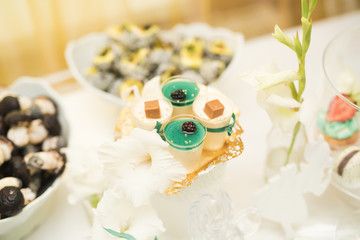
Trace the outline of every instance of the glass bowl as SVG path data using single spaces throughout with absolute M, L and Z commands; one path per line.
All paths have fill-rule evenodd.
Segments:
M 360 84 L 360 25 L 351 29 L 346 30 L 340 33 L 331 40 L 324 51 L 323 58 L 323 70 L 326 78 L 336 92 L 336 94 L 352 106 L 358 110 L 360 110 L 360 102 L 354 102 L 343 96 L 342 93 L 348 94 L 349 91 L 354 91 Z
M 360 110 L 360 31 L 360 25 L 343 31 L 335 36 L 328 44 L 323 55 L 323 72 L 328 84 L 325 85 L 323 90 L 324 94 L 323 100 L 327 105 L 336 96 L 338 96 L 352 107 L 358 111 Z M 360 208 L 360 189 L 350 189 L 345 186 L 334 176 L 332 182 L 332 183 L 341 193 L 343 197 L 345 197 L 347 202 Z M 343 148 L 333 151 L 334 161 Z M 360 146 L 360 141 L 359 139 L 352 145 Z M 345 98 L 344 94 L 350 96 Z

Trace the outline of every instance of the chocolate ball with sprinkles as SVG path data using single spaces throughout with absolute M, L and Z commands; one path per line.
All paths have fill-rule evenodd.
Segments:
M 336 178 L 345 186 L 352 189 L 356 188 L 360 188 L 360 147 L 356 146 L 350 146 L 341 152 L 335 162 L 334 166 L 334 170 Z

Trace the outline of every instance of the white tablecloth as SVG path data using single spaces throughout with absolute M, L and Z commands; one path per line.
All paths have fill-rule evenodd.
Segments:
M 226 176 L 224 180 L 223 187 L 229 194 L 237 211 L 246 207 L 253 206 L 252 198 L 255 191 L 264 185 L 263 173 L 266 150 L 265 136 L 271 126 L 267 115 L 256 104 L 254 90 L 240 82 L 235 78 L 216 84 L 220 89 L 229 95 L 241 111 L 240 123 L 245 131 L 243 138 L 245 146 L 245 151 L 240 157 L 229 162 Z M 106 140 L 112 139 L 114 126 L 119 109 L 114 106 L 103 101 L 80 87 L 76 87 L 62 94 L 65 108 L 69 118 L 72 132 L 71 145 L 81 148 L 95 147 Z M 46 222 L 33 232 L 26 240 L 38 240 L 42 239 L 61 240 L 78 240 L 85 239 L 90 230 L 90 224 L 84 210 L 81 205 L 68 205 L 66 198 L 69 192 L 64 185 L 57 194 L 56 206 Z M 308 221 L 296 227 L 303 236 L 311 236 L 315 239 L 331 239 L 335 225 L 340 218 L 355 209 L 340 197 L 331 185 L 322 197 L 307 196 L 310 215 Z M 312 42 L 308 53 L 306 67 L 308 81 L 306 94 L 311 94 L 319 92 L 319 83 L 322 78 L 322 54 L 328 42 L 340 31 L 360 23 L 360 11 L 321 21 L 313 22 Z M 295 54 L 285 46 L 279 43 L 269 34 L 268 35 L 247 41 L 242 56 L 242 60 L 238 68 L 239 73 L 247 71 L 272 61 L 276 62 L 281 69 L 297 69 L 297 62 Z M 248 239 L 261 240 L 284 239 L 283 233 L 278 224 L 264 221 L 257 233 Z M 294 35 L 297 28 L 286 31 L 289 35 Z

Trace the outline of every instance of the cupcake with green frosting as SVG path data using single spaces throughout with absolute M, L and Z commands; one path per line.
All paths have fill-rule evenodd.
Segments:
M 356 115 L 356 109 L 355 109 L 338 96 L 337 96 L 331 101 L 328 111 L 323 110 L 319 112 L 316 121 L 319 131 L 323 134 L 324 138 L 329 144 L 332 149 L 337 149 L 341 147 L 350 145 L 356 142 L 358 138 L 359 126 L 358 119 Z M 348 97 L 345 94 L 344 97 Z

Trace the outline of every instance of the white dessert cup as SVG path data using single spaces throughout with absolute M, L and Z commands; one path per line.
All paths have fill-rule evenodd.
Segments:
M 173 108 L 171 103 L 167 99 L 161 98 L 142 98 L 134 102 L 130 107 L 130 111 L 133 119 L 135 123 L 136 127 L 141 128 L 145 130 L 152 131 L 155 127 L 157 122 L 159 122 L 163 124 L 168 121 L 171 117 L 173 113 Z M 152 100 L 159 100 L 160 110 L 161 117 L 158 119 L 146 118 L 144 106 L 144 102 L 146 101 L 150 101 Z
M 204 144 L 204 140 L 207 134 L 206 128 L 200 119 L 192 115 L 180 115 L 170 119 L 163 127 L 164 138 L 169 144 L 170 151 L 175 158 L 182 163 L 182 164 L 186 169 L 188 173 L 192 173 L 200 167 L 201 161 L 201 156 Z M 189 120 L 193 119 L 200 123 L 204 127 L 205 133 L 203 138 L 198 142 L 191 144 L 183 145 L 179 145 L 175 144 L 166 136 L 165 129 L 167 125 L 175 120 L 179 120 L 180 119 L 189 119 Z
M 204 142 L 204 149 L 211 151 L 215 151 L 221 149 L 224 145 L 227 137 L 231 131 L 232 127 L 235 122 L 235 116 L 233 112 L 233 106 L 230 100 L 223 96 L 213 94 L 209 95 L 201 95 L 194 101 L 193 105 L 193 109 L 194 115 L 200 119 L 207 129 L 207 135 Z M 205 114 L 204 109 L 206 102 L 210 101 L 216 99 L 218 99 L 225 107 L 223 115 L 220 116 L 213 119 L 211 119 Z

